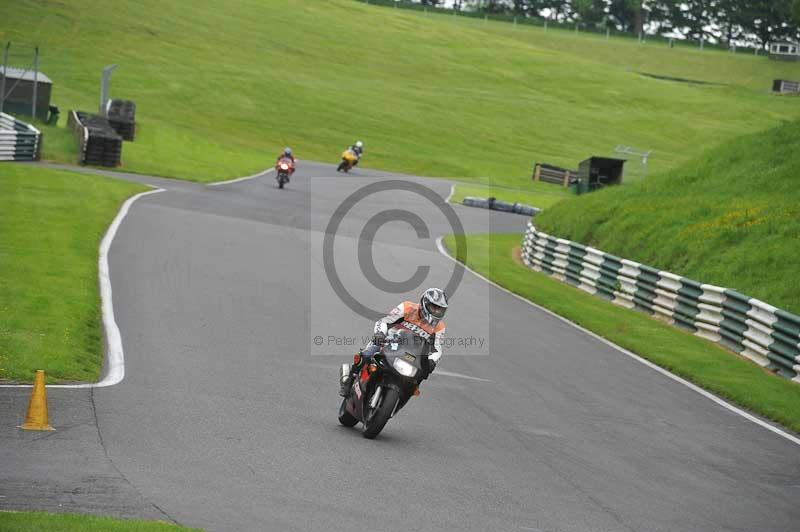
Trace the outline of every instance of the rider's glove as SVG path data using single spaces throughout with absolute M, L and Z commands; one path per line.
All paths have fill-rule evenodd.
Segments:
M 373 343 L 376 345 L 381 346 L 385 343 L 386 338 L 386 334 L 380 331 L 374 333 L 373 339 Z
M 426 380 L 434 370 L 436 366 L 436 362 L 432 360 L 428 359 L 427 362 L 427 371 L 423 371 L 419 376 L 420 382 Z

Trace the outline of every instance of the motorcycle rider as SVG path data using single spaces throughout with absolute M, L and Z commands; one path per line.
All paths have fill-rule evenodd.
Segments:
M 283 152 L 276 160 L 276 167 L 282 159 L 290 159 L 292 163 L 290 170 L 291 173 L 294 173 L 296 160 L 290 147 L 286 147 Z
M 386 316 L 375 322 L 373 340 L 360 351 L 361 357 L 360 364 L 351 366 L 351 371 L 341 384 L 340 395 L 346 398 L 354 378 L 363 366 L 368 363 L 373 356 L 380 351 L 390 327 L 400 323 L 416 334 L 430 342 L 431 348 L 428 358 L 428 370 L 422 374 L 421 380 L 425 380 L 435 368 L 442 354 L 441 344 L 445 329 L 445 324 L 442 320 L 448 307 L 447 296 L 443 289 L 435 288 L 428 288 L 422 295 L 419 304 L 408 301 L 402 302 L 397 306 Z
M 356 155 L 356 159 L 352 165 L 356 167 L 361 158 L 363 153 L 363 142 L 359 140 L 354 144 L 348 148 L 351 151 Z

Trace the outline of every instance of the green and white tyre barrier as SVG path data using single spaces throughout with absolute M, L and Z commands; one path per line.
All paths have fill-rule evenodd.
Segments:
M 26 161 L 37 160 L 39 157 L 41 133 L 38 129 L 27 123 L 17 119 L 8 114 L 0 113 L 0 161 Z
M 624 307 L 640 310 L 723 346 L 786 378 L 800 383 L 800 317 L 730 289 L 704 284 L 681 276 L 609 254 L 594 248 L 543 233 L 529 223 L 523 242 L 521 255 L 524 263 L 529 267 Z

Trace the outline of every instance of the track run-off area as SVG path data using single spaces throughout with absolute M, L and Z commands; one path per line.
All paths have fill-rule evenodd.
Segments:
M 114 315 L 124 352 L 124 379 L 108 387 L 47 388 L 53 433 L 19 431 L 30 388 L 0 387 L 0 509 L 32 509 L 160 519 L 217 531 L 271 530 L 298 531 L 392 530 L 683 531 L 788 531 L 800 521 L 800 447 L 576 327 L 484 281 L 439 252 L 436 238 L 460 228 L 466 233 L 523 232 L 527 217 L 446 205 L 450 182 L 356 169 L 351 175 L 337 174 L 333 166 L 302 162 L 286 189 L 278 191 L 272 173 L 212 186 L 140 176 L 118 176 L 164 189 L 138 198 L 118 227 L 107 254 Z M 438 369 L 374 442 L 337 423 L 339 365 L 350 360 L 373 326 L 353 302 L 384 312 L 426 287 L 454 284 L 447 318 L 449 343 Z

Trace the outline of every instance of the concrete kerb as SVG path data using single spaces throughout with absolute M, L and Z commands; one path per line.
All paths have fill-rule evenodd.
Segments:
M 268 169 L 253 175 L 242 177 L 224 181 L 209 183 L 205 186 L 211 186 L 211 187 L 224 185 L 236 183 L 248 180 L 254 179 L 268 175 L 270 172 L 274 172 L 275 168 L 268 168 Z
M 456 184 L 451 184 L 450 191 L 447 197 L 446 196 L 445 202 L 448 203 L 450 202 L 455 192 L 456 186 Z

